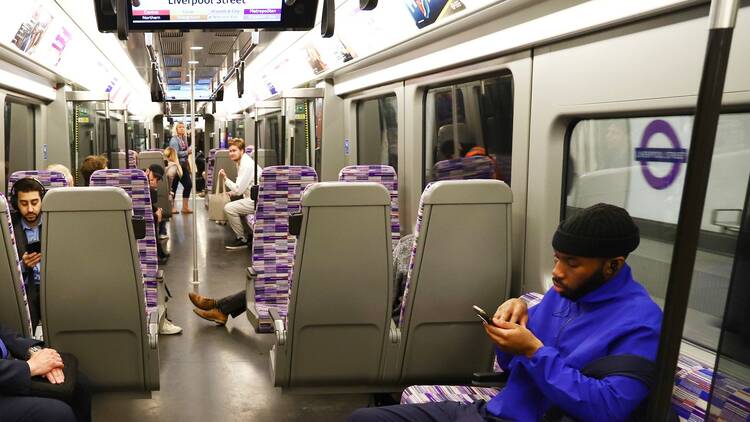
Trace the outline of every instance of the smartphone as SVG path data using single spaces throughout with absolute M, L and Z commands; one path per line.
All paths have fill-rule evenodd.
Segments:
M 473 309 L 478 317 L 486 323 L 490 325 L 494 325 L 492 321 L 492 318 L 481 308 L 475 305 L 473 305 Z
M 30 254 L 31 253 L 41 253 L 41 243 L 40 241 L 37 241 L 30 243 L 27 245 L 26 252 Z

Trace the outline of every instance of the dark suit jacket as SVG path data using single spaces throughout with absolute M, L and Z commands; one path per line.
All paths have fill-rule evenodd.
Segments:
M 29 347 L 43 344 L 39 341 L 20 337 L 17 333 L 13 331 L 0 326 L 0 338 L 3 342 L 11 355 L 8 359 L 0 359 L 0 395 L 21 395 L 29 393 L 31 384 L 31 378 L 29 366 L 24 360 L 18 360 L 10 358 L 24 359 Z
M 24 229 L 21 222 L 22 218 L 20 213 L 13 211 L 11 217 L 13 224 L 16 243 L 16 247 L 19 259 L 20 259 L 26 251 L 28 243 Z M 26 267 L 22 260 L 20 265 L 24 282 L 28 283 L 32 274 L 33 269 Z M 42 228 L 40 223 L 40 234 Z

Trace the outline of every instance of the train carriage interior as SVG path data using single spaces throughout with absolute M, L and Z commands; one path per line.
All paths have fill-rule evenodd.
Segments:
M 0 421 L 394 421 L 505 420 L 750 421 L 750 0 L 29 0 L 8 5 L 0 16 L 0 165 L 0 226 L 5 258 L 0 268 Z M 606 254 L 626 237 L 599 238 L 622 227 L 614 220 L 579 238 L 564 231 L 596 224 L 592 212 L 603 207 L 624 212 L 638 239 L 631 249 Z M 604 375 L 592 375 L 589 363 L 624 355 L 640 358 L 638 371 L 620 366 Z M 597 246 L 587 254 L 561 251 L 567 238 Z M 577 290 L 562 281 L 564 269 L 584 281 Z M 48 414 L 21 413 L 34 398 L 38 401 Z M 91 403 L 79 401 L 84 383 Z

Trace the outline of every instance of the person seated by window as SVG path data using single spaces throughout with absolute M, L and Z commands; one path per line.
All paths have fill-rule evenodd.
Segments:
M 561 223 L 553 237 L 554 263 L 552 274 L 553 285 L 539 304 L 529 309 L 523 300 L 517 299 L 506 300 L 496 311 L 490 324 L 483 324 L 487 336 L 495 344 L 497 362 L 509 376 L 506 386 L 487 403 L 480 401 L 466 405 L 453 402 L 401 405 L 356 410 L 348 419 L 353 422 L 388 421 L 451 421 L 508 420 L 519 421 L 562 420 L 563 415 L 581 421 L 629 421 L 642 410 L 649 392 L 646 380 L 635 375 L 632 369 L 598 378 L 588 376 L 583 373 L 587 365 L 603 358 L 630 356 L 643 368 L 653 373 L 659 340 L 662 313 L 643 286 L 634 280 L 625 258 L 639 245 L 639 230 L 626 210 L 612 205 L 597 204 L 574 215 Z
M 36 244 L 41 241 L 42 211 L 42 201 L 45 189 L 36 179 L 28 177 L 16 181 L 12 188 L 11 205 L 14 210 L 11 216 L 16 242 L 17 253 L 21 260 L 20 265 L 28 302 L 33 330 L 39 325 L 41 315 L 40 309 L 41 255 L 40 249 L 29 250 L 29 245 Z
M 90 155 L 85 158 L 81 165 L 79 170 L 82 177 L 84 186 L 89 186 L 91 176 L 95 171 L 103 169 L 107 169 L 108 162 L 107 158 L 101 155 Z
M 69 169 L 65 166 L 61 164 L 52 164 L 47 167 L 47 171 L 55 171 L 63 174 L 67 183 L 67 187 L 71 187 L 75 186 L 74 178 Z
M 238 174 L 236 182 L 228 179 L 223 168 L 218 171 L 219 179 L 216 183 L 224 182 L 230 196 L 242 196 L 241 199 L 227 203 L 224 208 L 224 212 L 235 237 L 234 241 L 225 245 L 226 249 L 234 250 L 248 247 L 248 242 L 240 217 L 255 213 L 255 204 L 250 195 L 252 183 L 255 177 L 255 171 L 259 174 L 262 170 L 249 155 L 245 153 L 245 143 L 243 139 L 239 138 L 234 138 L 229 141 L 229 157 L 238 167 Z
M 42 342 L 21 337 L 15 332 L 0 325 L 0 421 L 5 422 L 89 422 L 91 418 L 91 396 L 87 381 L 83 375 L 77 372 L 77 362 L 74 356 L 56 351 L 50 348 L 43 348 Z
M 151 200 L 152 211 L 154 215 L 154 227 L 155 233 L 158 233 L 158 228 L 163 217 L 163 210 L 156 205 L 158 200 L 158 192 L 157 190 L 159 181 L 164 177 L 164 171 L 162 167 L 156 164 L 152 164 L 145 172 L 149 183 L 150 196 Z M 165 335 L 170 335 L 182 333 L 182 328 L 176 325 L 167 318 L 165 309 L 165 315 L 160 324 L 159 333 Z M 160 265 L 166 264 L 167 257 L 162 249 L 161 243 L 158 239 L 156 242 L 158 260 Z

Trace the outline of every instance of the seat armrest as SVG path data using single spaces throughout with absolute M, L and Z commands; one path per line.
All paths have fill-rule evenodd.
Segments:
M 148 331 L 149 345 L 151 349 L 158 349 L 159 322 L 158 311 L 153 312 L 149 313 L 148 320 L 147 329 Z
M 247 267 L 247 276 L 253 279 L 257 278 L 257 271 L 252 266 L 248 266 L 250 267 Z
M 400 329 L 396 324 L 392 318 L 388 320 L 390 321 L 389 337 L 391 343 L 396 344 L 400 343 L 401 337 L 401 333 Z
M 273 322 L 274 328 L 277 338 L 277 345 L 284 345 L 286 341 L 286 329 L 284 323 L 284 321 L 281 317 L 277 309 L 272 308 L 268 310 Z
M 251 185 L 250 198 L 256 203 L 259 195 L 259 185 L 253 185 L 252 187 Z
M 472 377 L 472 386 L 483 387 L 503 387 L 507 382 L 510 373 L 504 372 L 483 372 L 481 373 L 474 373 Z

